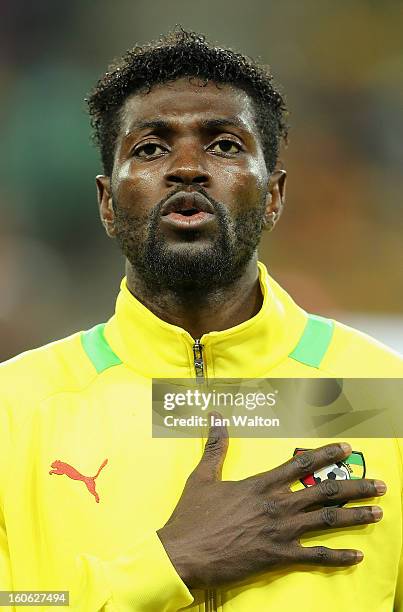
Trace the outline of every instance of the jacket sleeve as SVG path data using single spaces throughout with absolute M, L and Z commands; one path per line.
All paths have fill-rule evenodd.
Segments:
M 125 555 L 106 561 L 90 555 L 82 554 L 77 558 L 77 565 L 79 580 L 76 588 L 70 594 L 70 606 L 79 612 L 175 612 L 191 604 L 194 599 L 174 568 L 156 532 L 147 536 Z

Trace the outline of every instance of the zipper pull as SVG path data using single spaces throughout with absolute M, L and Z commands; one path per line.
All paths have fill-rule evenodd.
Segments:
M 203 356 L 202 352 L 203 346 L 200 342 L 200 339 L 196 339 L 193 346 L 194 364 L 196 375 L 196 381 L 203 381 L 205 377 L 204 376 L 204 367 Z

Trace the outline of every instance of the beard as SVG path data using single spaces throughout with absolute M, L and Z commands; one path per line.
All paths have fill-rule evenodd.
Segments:
M 149 292 L 155 294 L 169 290 L 182 297 L 198 294 L 202 297 L 213 291 L 230 285 L 240 278 L 255 252 L 262 234 L 267 194 L 263 194 L 256 206 L 245 211 L 241 204 L 231 218 L 224 204 L 213 199 L 202 187 L 197 190 L 209 200 L 214 210 L 218 227 L 213 238 L 206 240 L 205 236 L 201 239 L 202 231 L 186 232 L 186 242 L 178 240 L 177 244 L 169 243 L 160 230 L 161 209 L 166 200 L 176 192 L 171 193 L 154 207 L 147 215 L 136 215 L 121 206 L 113 199 L 116 239 L 121 250 Z M 180 191 L 184 188 L 180 187 L 175 191 Z

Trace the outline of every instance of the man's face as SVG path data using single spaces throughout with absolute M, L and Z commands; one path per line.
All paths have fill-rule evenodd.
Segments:
M 251 100 L 245 92 L 233 87 L 210 82 L 205 86 L 195 79 L 184 78 L 164 85 L 154 86 L 149 93 L 137 93 L 127 99 L 121 112 L 121 128 L 117 142 L 113 172 L 109 187 L 97 177 L 102 218 L 109 234 L 115 236 L 126 258 L 150 289 L 170 288 L 179 293 L 199 289 L 208 290 L 229 284 L 241 275 L 254 254 L 260 238 L 265 211 L 271 196 L 268 192 L 268 176 Z

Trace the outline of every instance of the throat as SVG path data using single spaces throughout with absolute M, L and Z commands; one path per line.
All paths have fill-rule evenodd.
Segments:
M 127 271 L 127 281 L 130 292 L 149 310 L 161 320 L 186 330 L 193 339 L 200 338 L 205 334 L 214 331 L 223 331 L 240 324 L 256 315 L 261 309 L 263 302 L 263 298 L 257 271 L 254 280 L 241 278 L 232 285 L 204 292 L 190 288 L 186 292 L 180 293 L 165 288 L 163 291 L 154 291 L 141 280 L 132 269 Z

